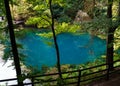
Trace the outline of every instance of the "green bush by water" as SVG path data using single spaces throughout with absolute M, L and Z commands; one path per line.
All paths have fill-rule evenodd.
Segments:
M 72 24 L 74 25 L 72 25 L 68 23 L 63 22 L 63 23 L 56 24 L 55 29 L 55 31 L 56 35 L 57 35 L 61 33 L 67 33 L 65 32 L 71 33 L 75 33 L 79 31 L 80 31 L 81 28 L 80 25 Z M 37 35 L 45 37 L 50 38 L 53 36 L 52 32 L 46 32 L 48 33 L 45 32 L 43 33 L 37 34 Z

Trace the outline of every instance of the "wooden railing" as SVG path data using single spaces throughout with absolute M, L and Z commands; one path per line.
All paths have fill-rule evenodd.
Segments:
M 61 79 L 58 77 L 59 73 L 43 74 L 43 75 L 27 76 L 22 78 L 26 79 L 24 78 L 29 78 L 31 81 L 31 83 L 24 83 L 24 85 L 28 85 L 37 86 L 35 85 L 39 86 L 37 85 L 46 86 L 81 86 L 87 84 L 88 84 L 97 80 L 100 80 L 101 78 L 107 80 L 109 80 L 110 76 L 110 75 L 114 74 L 118 72 L 120 72 L 120 63 L 116 66 L 114 66 L 114 70 L 110 71 L 109 69 L 108 64 L 103 64 L 96 66 L 95 66 L 88 68 L 77 70 L 65 72 L 62 72 L 62 76 L 69 75 L 66 77 L 64 77 Z M 0 80 L 0 82 L 5 82 L 17 80 L 17 78 L 14 78 L 10 79 Z M 118 62 L 120 62 L 120 60 L 116 60 L 118 61 L 114 61 L 114 64 Z M 17 85 L 10 85 L 13 86 L 19 86 Z

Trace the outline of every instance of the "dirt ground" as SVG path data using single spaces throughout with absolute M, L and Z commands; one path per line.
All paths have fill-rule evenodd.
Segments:
M 112 74 L 114 75 L 110 76 L 109 80 L 103 79 L 99 81 L 97 81 L 91 84 L 87 85 L 88 86 L 120 86 L 120 73 L 116 73 L 118 74 Z

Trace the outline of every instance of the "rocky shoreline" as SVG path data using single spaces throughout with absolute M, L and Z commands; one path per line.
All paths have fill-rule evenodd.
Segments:
M 4 54 L 3 49 L 4 51 L 4 45 L 0 44 L 0 63 L 5 61 L 2 59 L 2 58 Z
M 2 58 L 4 54 L 4 48 L 5 48 L 3 44 L 0 44 L 0 80 L 4 79 L 15 78 L 16 76 L 16 71 L 15 71 L 13 66 L 10 67 L 10 65 L 11 65 L 13 61 L 12 60 L 8 60 L 5 64 L 5 62 Z M 16 81 L 13 81 L 15 82 L 2 82 L 1 81 L 0 86 L 2 85 L 3 86 L 7 84 L 6 83 L 8 84 L 7 85 L 10 85 L 16 83 Z

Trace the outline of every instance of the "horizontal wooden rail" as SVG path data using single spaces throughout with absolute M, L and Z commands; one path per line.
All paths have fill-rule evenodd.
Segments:
M 8 79 L 0 80 L 0 82 L 10 81 L 17 80 L 17 78 L 11 78 L 13 79 Z
M 64 83 L 64 86 L 66 86 L 72 84 L 77 84 L 75 85 L 80 86 L 81 83 L 86 82 L 92 80 L 100 79 L 101 78 L 105 78 L 107 76 L 109 79 L 109 75 L 119 71 L 120 69 L 120 65 L 113 67 L 119 70 L 109 71 L 109 68 L 108 70 L 107 65 L 109 64 L 102 64 L 100 65 L 99 65 L 83 69 L 75 70 L 74 71 L 62 72 L 61 74 L 68 74 L 77 73 L 77 75 L 75 76 L 70 76 L 62 79 L 63 81 L 71 79 L 71 82 Z M 59 73 L 52 73 L 50 74 L 37 75 L 29 76 L 31 75 L 24 77 L 27 78 L 28 78 L 36 80 L 37 81 L 34 81 L 30 83 L 24 83 L 24 85 L 28 85 L 33 84 L 31 85 L 36 84 L 47 83 L 56 82 L 59 80 L 57 79 L 53 79 L 53 78 L 45 80 L 44 79 L 40 79 L 38 78 L 43 77 L 52 76 L 50 77 L 54 76 L 59 75 Z M 82 75 L 81 73 L 84 71 L 89 70 L 96 68 L 102 67 L 105 66 L 107 67 L 105 69 L 104 67 L 104 69 L 93 72 L 87 73 Z M 5 82 L 10 81 L 17 80 L 17 78 L 11 78 L 13 79 L 8 79 L 0 80 L 0 82 Z M 120 60 L 117 60 L 112 63 L 120 62 Z M 92 76 L 92 75 L 95 77 L 91 77 L 84 79 L 85 77 Z M 100 72 L 100 75 L 96 76 L 94 76 L 94 74 L 99 74 Z M 72 81 L 72 79 L 74 79 L 77 81 Z M 16 85 L 10 85 L 13 86 L 18 86 Z M 55 86 L 57 86 L 56 84 Z

